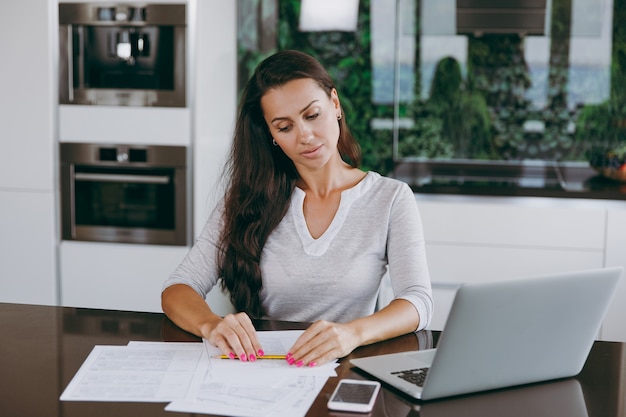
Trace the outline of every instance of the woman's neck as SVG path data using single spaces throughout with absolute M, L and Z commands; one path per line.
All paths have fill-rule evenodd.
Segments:
M 318 198 L 323 199 L 334 193 L 339 192 L 353 187 L 365 177 L 366 173 L 358 169 L 351 166 L 343 161 L 331 167 L 327 166 L 314 171 L 307 170 L 302 172 L 299 171 L 300 177 L 296 185 L 308 194 L 313 194 Z

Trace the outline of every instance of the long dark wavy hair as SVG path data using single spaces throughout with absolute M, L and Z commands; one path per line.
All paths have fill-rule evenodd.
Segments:
M 221 233 L 218 254 L 222 290 L 228 290 L 231 301 L 237 311 L 242 311 L 254 318 L 260 318 L 266 315 L 259 296 L 263 285 L 260 264 L 262 251 L 268 237 L 287 212 L 292 194 L 299 176 L 294 164 L 279 147 L 272 144 L 273 139 L 263 116 L 260 100 L 268 90 L 279 87 L 290 81 L 298 79 L 313 79 L 331 98 L 331 92 L 336 86 L 324 67 L 314 58 L 304 53 L 292 50 L 285 50 L 272 55 L 260 63 L 245 87 L 240 101 L 231 151 L 224 173 L 229 182 L 226 189 L 223 214 L 224 226 Z M 360 147 L 349 131 L 343 116 L 338 122 L 340 127 L 338 150 L 343 160 L 357 168 L 361 161 Z

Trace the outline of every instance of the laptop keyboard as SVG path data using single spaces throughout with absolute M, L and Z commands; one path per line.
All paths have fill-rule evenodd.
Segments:
M 412 384 L 422 387 L 425 379 L 427 375 L 429 368 L 425 367 L 421 368 L 401 371 L 391 372 L 391 374 L 403 379 Z

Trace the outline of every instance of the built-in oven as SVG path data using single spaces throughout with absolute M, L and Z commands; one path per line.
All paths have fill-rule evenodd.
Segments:
M 60 42 L 59 73 L 59 104 L 178 107 L 186 107 L 185 76 L 186 4 L 110 3 L 95 2 L 91 3 L 59 3 L 59 38 Z
M 69 240 L 172 245 L 188 245 L 190 233 L 188 191 L 187 147 L 178 146 L 113 145 L 81 143 L 60 143 L 61 172 L 62 240 Z

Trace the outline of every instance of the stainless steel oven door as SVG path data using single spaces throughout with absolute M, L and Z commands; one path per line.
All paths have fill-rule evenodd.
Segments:
M 157 165 L 153 166 L 143 161 L 136 163 L 126 160 L 128 153 L 119 147 L 99 147 L 99 155 L 106 155 L 102 150 L 114 149 L 116 161 L 63 161 L 62 166 L 63 240 L 70 240 L 175 245 L 188 245 L 186 202 L 187 175 L 185 167 Z M 82 144 L 62 144 L 62 155 L 80 154 L 72 149 Z M 83 149 L 95 149 L 97 145 L 82 145 Z M 150 153 L 155 154 L 157 148 L 169 147 L 150 147 Z M 97 154 L 93 151 L 87 153 L 92 155 Z

